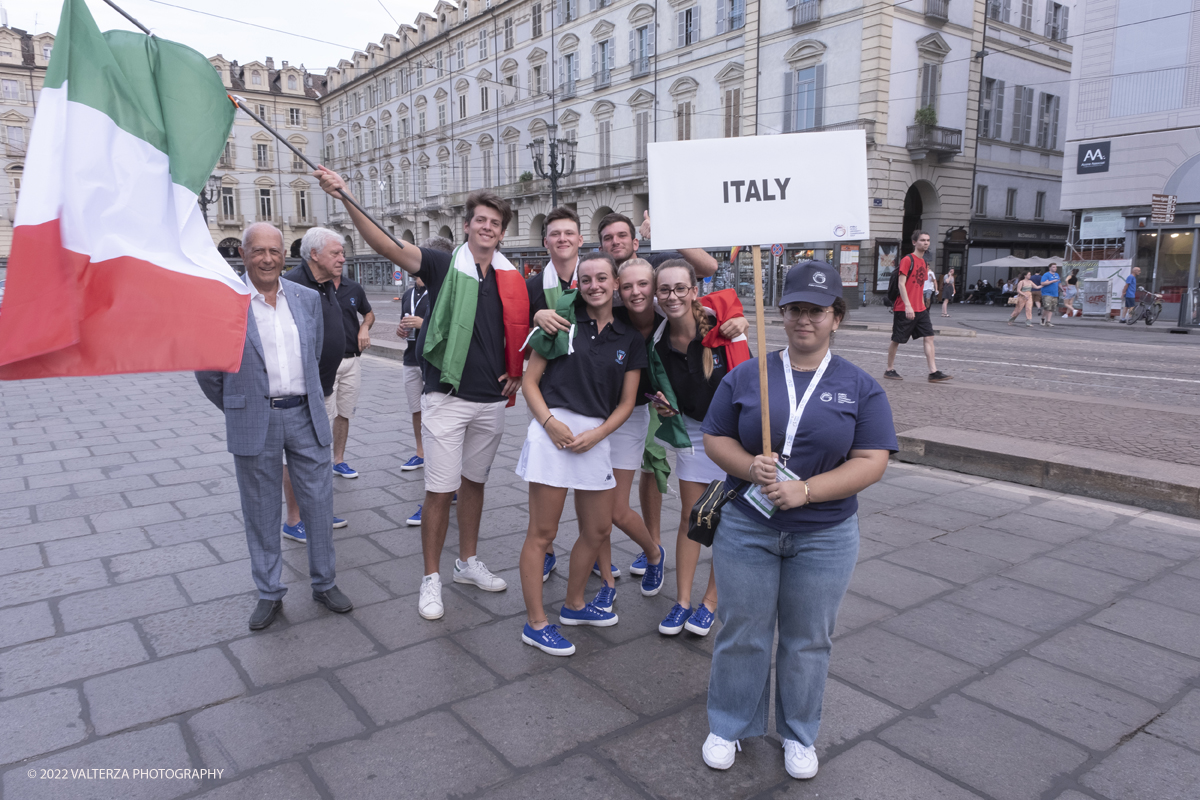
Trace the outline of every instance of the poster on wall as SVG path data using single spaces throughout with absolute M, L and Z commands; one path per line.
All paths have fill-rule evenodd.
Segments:
M 875 292 L 887 292 L 892 273 L 895 269 L 899 258 L 899 242 L 885 242 L 881 241 L 877 243 L 876 266 L 876 283 Z
M 859 256 L 859 245 L 840 245 L 839 271 L 843 287 L 857 286 L 859 282 L 858 278 Z

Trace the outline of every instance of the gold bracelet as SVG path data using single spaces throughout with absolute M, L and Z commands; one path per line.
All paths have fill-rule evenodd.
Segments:
M 806 500 L 805 506 L 806 505 L 811 503 L 811 499 L 808 482 L 806 480 L 803 485 L 805 490 Z
M 753 476 L 753 471 L 754 462 L 753 458 L 748 468 L 748 476 L 751 483 L 755 482 L 754 481 Z

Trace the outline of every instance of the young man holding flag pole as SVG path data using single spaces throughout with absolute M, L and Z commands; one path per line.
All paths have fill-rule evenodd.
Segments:
M 439 568 L 449 522 L 450 504 L 457 490 L 460 558 L 454 565 L 454 582 L 473 584 L 486 591 L 503 591 L 507 585 L 476 558 L 485 483 L 503 433 L 505 407 L 512 404 L 523 372 L 522 349 L 529 331 L 529 298 L 522 275 L 498 250 L 513 214 L 507 202 L 489 191 L 469 195 L 464 222 L 466 241 L 451 254 L 394 243 L 352 201 L 347 203 L 352 222 L 372 249 L 423 281 L 429 292 L 431 312 L 421 330 L 418 345 L 427 365 L 422 403 L 422 437 L 425 449 L 426 490 L 421 521 L 424 572 L 417 611 L 426 619 L 438 619 L 444 615 Z M 350 196 L 341 176 L 321 166 L 314 172 L 324 190 L 332 196 Z

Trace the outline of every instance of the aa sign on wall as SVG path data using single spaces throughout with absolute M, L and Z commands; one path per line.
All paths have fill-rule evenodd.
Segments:
M 655 143 L 647 145 L 653 244 L 656 250 L 779 242 L 848 242 L 870 239 L 865 131 L 857 130 Z

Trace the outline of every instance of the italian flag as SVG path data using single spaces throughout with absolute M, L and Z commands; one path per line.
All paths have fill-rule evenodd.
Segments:
M 221 153 L 236 111 L 212 65 L 198 52 L 170 41 L 126 31 L 100 32 L 83 0 L 66 0 L 29 143 L 0 320 L 0 380 L 176 370 L 239 370 L 249 303 L 249 289 L 217 252 L 196 199 Z

